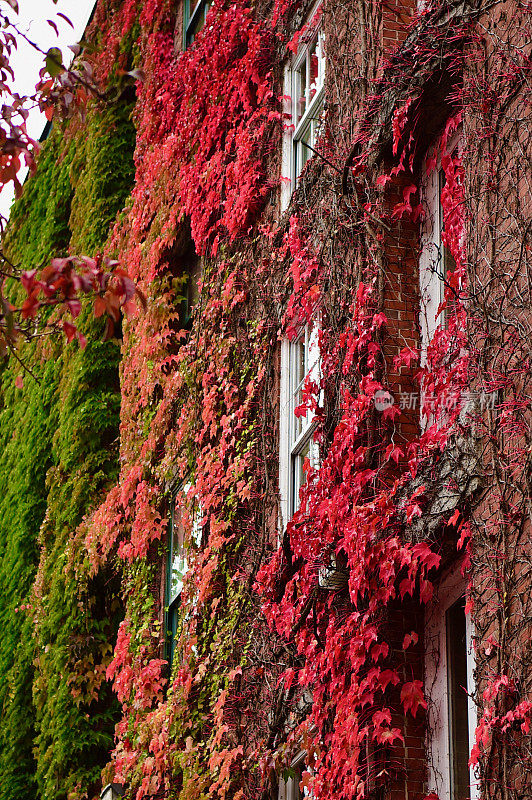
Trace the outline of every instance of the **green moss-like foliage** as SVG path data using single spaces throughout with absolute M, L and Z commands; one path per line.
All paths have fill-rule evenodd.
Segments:
M 85 310 L 80 324 L 90 342 L 83 352 L 75 344 L 35 341 L 24 347 L 20 354 L 39 382 L 26 375 L 22 391 L 14 386 L 22 367 L 14 361 L 4 364 L 0 373 L 0 594 L 0 800 L 61 800 L 94 796 L 112 741 L 115 711 L 105 679 L 105 666 L 119 611 L 115 597 L 117 577 L 110 572 L 90 580 L 84 567 L 83 543 L 74 536 L 77 526 L 117 475 L 119 392 L 118 375 L 119 347 L 101 341 L 102 323 Z M 134 134 L 129 107 L 115 107 L 91 116 L 85 126 L 65 131 L 54 129 L 41 154 L 37 174 L 27 181 L 22 198 L 16 203 L 3 244 L 12 261 L 28 269 L 66 251 L 93 254 L 103 248 L 116 215 L 123 206 L 132 183 Z
M 46 471 L 50 464 L 50 450 L 52 411 L 58 376 L 54 362 L 39 370 L 42 380 L 41 385 L 31 384 L 22 393 L 14 389 L 14 368 L 5 369 L 2 378 L 2 399 L 4 406 L 0 416 L 0 578 L 2 589 L 0 596 L 0 622 L 2 629 L 0 640 L 0 696 L 1 710 L 0 733 L 0 797 L 33 798 L 35 794 L 32 743 L 35 711 L 32 707 L 32 673 L 34 636 L 32 611 L 17 610 L 28 599 L 38 559 L 37 534 L 46 509 L 44 486 Z

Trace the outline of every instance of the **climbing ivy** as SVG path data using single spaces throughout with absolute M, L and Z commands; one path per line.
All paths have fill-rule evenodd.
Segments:
M 85 350 L 42 336 L 20 350 L 21 360 L 34 378 L 13 359 L 2 366 L 2 388 L 0 482 L 2 487 L 0 532 L 1 550 L 0 568 L 4 587 L 0 609 L 4 634 L 0 647 L 0 701 L 3 707 L 0 728 L 0 798 L 84 798 L 96 785 L 111 742 L 116 710 L 102 680 L 120 610 L 115 599 L 117 577 L 110 570 L 97 582 L 80 579 L 83 554 L 75 545 L 74 532 L 85 514 L 116 475 L 119 396 L 117 342 L 102 342 L 103 325 L 85 308 L 79 322 L 89 342 Z M 27 180 L 22 198 L 15 204 L 3 245 L 13 263 L 29 268 L 70 252 L 92 255 L 103 249 L 111 224 L 122 207 L 131 185 L 134 134 L 130 106 L 118 104 L 110 110 L 94 110 L 84 125 L 74 122 L 68 127 L 54 126 L 40 156 L 37 174 Z
M 304 4 L 215 0 L 192 48 L 176 53 L 174 0 L 98 3 L 93 30 L 101 51 L 96 70 L 102 79 L 119 77 L 133 48 L 146 76 L 137 90 L 134 186 L 106 247 L 124 262 L 146 297 L 146 312 L 125 322 L 120 371 L 120 454 L 116 446 L 118 398 L 116 350 L 97 341 L 97 324 L 82 316 L 90 340 L 86 351 L 36 343 L 28 353 L 46 395 L 29 397 L 37 389 L 10 364 L 5 370 L 5 494 L 18 514 L 2 535 L 3 561 L 20 609 L 5 606 L 5 623 L 15 634 L 1 654 L 6 666 L 4 742 L 20 741 L 21 767 L 11 760 L 14 787 L 36 775 L 36 792 L 48 799 L 94 796 L 116 723 L 113 752 L 103 776 L 123 782 L 128 800 L 157 796 L 185 800 L 248 800 L 276 796 L 278 778 L 288 775 L 293 754 L 304 746 L 310 769 L 303 778 L 317 800 L 362 798 L 387 791 L 404 795 L 405 746 L 427 707 L 420 650 L 421 620 L 444 564 L 460 560 L 464 574 L 476 569 L 477 583 L 467 604 L 482 632 L 477 651 L 483 681 L 473 762 L 499 786 L 530 751 L 531 703 L 527 695 L 526 652 L 512 653 L 523 645 L 526 618 L 518 591 L 531 574 L 510 560 L 512 526 L 526 528 L 528 457 L 510 441 L 516 423 L 530 454 L 526 396 L 529 356 L 497 362 L 509 343 L 531 338 L 508 333 L 504 312 L 496 352 L 492 354 L 494 307 L 529 302 L 523 286 L 514 294 L 504 260 L 496 264 L 492 170 L 503 150 L 496 145 L 520 73 L 523 83 L 531 68 L 521 49 L 526 4 L 501 41 L 468 0 L 459 16 L 448 0 L 425 3 L 411 21 L 404 49 L 382 51 L 384 3 L 323 4 L 328 65 L 324 99 L 329 121 L 284 216 L 278 214 L 283 78 L 281 64 L 313 28 L 304 26 Z M 58 248 L 101 248 L 131 180 L 119 134 L 132 129 L 109 112 L 52 139 L 50 167 L 64 183 L 69 222 L 49 227 Z M 279 531 L 277 402 L 279 342 L 319 316 L 320 379 L 306 381 L 297 415 L 314 412 L 321 463 L 308 471 L 300 506 L 285 531 Z M 428 173 L 440 163 L 445 175 L 442 242 L 453 257 L 441 308 L 446 320 L 422 353 L 415 316 L 421 195 L 420 164 L 425 154 Z M 491 531 L 486 531 L 469 494 L 451 492 L 441 469 L 452 446 L 484 425 L 492 464 Z M 190 568 L 181 597 L 181 616 L 173 665 L 165 660 L 164 604 L 160 596 L 169 498 L 178 488 Z M 23 460 L 37 475 L 30 515 L 23 516 L 26 483 L 13 494 L 19 417 L 38 439 Z M 498 419 L 477 415 L 472 426 L 455 399 L 480 382 L 502 393 Z M 201 296 L 189 331 L 179 318 L 183 280 L 198 256 L 202 262 Z M 392 385 L 423 400 L 423 427 L 392 404 L 377 415 L 376 393 L 387 393 Z M 502 232 L 525 259 L 530 228 L 514 196 Z M 472 194 L 487 198 L 476 259 L 468 249 Z M 24 197 L 11 241 L 13 253 L 33 237 Z M 491 46 L 494 91 L 485 92 L 478 66 Z M 498 274 L 486 282 L 494 302 L 480 306 L 487 251 Z M 423 93 L 439 92 L 441 119 L 429 120 Z M 393 280 L 399 276 L 409 304 L 394 309 Z M 19 697 L 33 698 L 35 722 L 23 717 Z M 455 154 L 450 141 L 462 123 L 465 150 Z M 395 612 L 414 628 L 405 632 L 393 623 Z M 120 707 L 115 716 L 106 679 L 111 683 Z M 513 139 L 513 153 L 521 148 L 521 129 Z M 201 542 L 193 533 L 199 509 Z M 16 537 L 23 518 L 29 534 Z M 437 510 L 436 492 L 449 501 Z

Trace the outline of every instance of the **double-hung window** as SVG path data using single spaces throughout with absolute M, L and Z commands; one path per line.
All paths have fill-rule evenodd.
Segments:
M 474 689 L 474 657 L 471 619 L 465 612 L 465 583 L 459 570 L 454 570 L 440 585 L 437 599 L 427 610 L 426 643 L 426 688 L 429 701 L 428 712 L 429 790 L 448 800 L 477 800 L 479 793 L 475 777 L 468 764 L 476 726 L 476 711 L 473 699 Z
M 283 207 L 287 206 L 292 192 L 307 162 L 315 152 L 320 131 L 324 101 L 325 55 L 325 39 L 319 23 L 314 21 L 318 16 L 319 11 L 315 11 L 301 37 L 301 43 L 295 56 L 287 68 L 285 74 L 285 96 L 287 100 L 286 116 L 289 122 L 287 127 L 283 149 L 283 186 L 281 203 Z
M 279 475 L 283 525 L 285 525 L 299 507 L 301 489 L 306 481 L 306 464 L 316 468 L 318 460 L 318 449 L 313 437 L 315 426 L 312 410 L 301 408 L 307 381 L 319 383 L 319 362 L 318 321 L 314 320 L 301 328 L 296 337 L 291 341 L 287 339 L 283 341 L 281 355 L 280 416 L 280 470 Z
M 184 41 L 185 49 L 189 47 L 203 27 L 209 10 L 212 3 L 210 0 L 184 0 Z

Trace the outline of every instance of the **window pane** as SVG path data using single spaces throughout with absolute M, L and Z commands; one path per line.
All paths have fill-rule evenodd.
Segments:
M 323 87 L 325 75 L 325 58 L 324 35 L 322 31 L 318 35 L 318 46 L 317 50 L 318 60 L 318 80 L 319 88 Z
M 309 48 L 309 53 L 308 57 L 309 61 L 309 102 L 311 102 L 319 88 L 320 68 L 317 36 Z
M 445 279 L 449 273 L 456 269 L 456 263 L 448 247 L 441 242 L 441 273 Z M 441 168 L 438 175 L 439 185 L 439 216 L 440 238 L 445 231 L 445 225 L 442 195 L 446 182 L 445 171 Z
M 312 157 L 313 153 L 308 145 L 313 146 L 312 128 L 310 124 L 299 140 L 298 144 L 298 148 L 296 169 L 297 177 L 300 175 L 309 159 Z
M 307 358 L 305 333 L 291 344 L 290 383 L 291 405 L 290 413 L 291 439 L 292 444 L 297 440 L 303 430 L 304 422 L 304 418 L 294 416 L 295 409 L 302 403 L 302 396 L 306 374 L 306 370 Z
M 310 458 L 310 442 L 307 442 L 302 451 L 298 454 L 297 458 L 298 464 L 298 474 L 297 478 L 298 482 L 298 490 L 302 488 L 306 482 L 306 474 L 304 470 L 304 466 L 306 461 Z
M 470 780 L 468 764 L 469 754 L 469 740 L 467 678 L 467 641 L 466 630 L 465 601 L 463 598 L 448 609 L 446 616 L 448 665 L 449 719 L 449 727 L 451 766 L 451 800 L 470 800 Z
M 300 451 L 292 457 L 292 514 L 298 509 L 300 504 L 300 489 L 306 484 L 306 473 L 303 468 L 306 460 L 311 458 L 311 440 L 309 439 Z
M 300 335 L 290 346 L 290 376 L 289 380 L 290 392 L 290 445 L 293 446 L 312 422 L 312 413 L 307 410 L 305 415 L 295 417 L 295 410 L 302 405 L 306 379 L 310 376 L 316 381 L 317 377 L 316 371 L 319 360 L 319 353 L 316 321 L 314 321 L 304 327 Z
M 175 639 L 177 631 L 179 615 L 179 600 L 177 600 L 168 608 L 167 621 L 167 631 L 166 654 L 167 659 L 171 669 L 174 658 L 175 652 Z
M 301 384 L 303 382 L 306 375 L 306 335 L 303 335 L 298 341 L 296 346 L 297 348 L 297 385 Z
M 295 70 L 295 100 L 296 104 L 295 108 L 296 116 L 296 124 L 298 124 L 306 110 L 307 98 L 307 93 L 306 60 L 304 60 L 300 66 Z
M 184 527 L 182 523 L 181 516 L 176 500 L 174 499 L 171 523 L 170 552 L 170 570 L 169 591 L 170 595 L 169 600 L 173 600 L 180 592 L 182 588 L 183 579 L 186 569 L 186 561 L 184 543 Z
M 445 173 L 443 169 L 440 169 L 438 173 L 438 195 L 439 199 L 438 208 L 438 224 L 440 232 L 444 230 L 444 216 L 443 209 L 442 196 L 443 190 L 445 186 Z
M 440 245 L 438 257 L 438 275 L 442 276 L 444 284 L 441 294 L 443 300 L 445 296 L 445 283 L 448 279 L 448 275 L 456 269 L 456 263 L 449 248 L 443 243 L 442 238 L 445 231 L 445 225 L 442 195 L 446 181 L 445 171 L 440 169 L 438 175 L 438 181 L 439 201 L 438 205 L 439 217 L 439 229 Z M 447 318 L 450 308 L 447 307 L 443 313 L 443 324 L 447 324 Z
M 188 27 L 187 32 L 187 46 L 191 45 L 196 37 L 204 26 L 204 18 L 201 14 L 194 22 L 193 24 Z

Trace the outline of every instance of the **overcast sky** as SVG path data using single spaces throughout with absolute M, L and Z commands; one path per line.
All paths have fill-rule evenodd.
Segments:
M 54 46 L 60 47 L 63 53 L 63 59 L 66 64 L 72 55 L 67 47 L 81 38 L 91 13 L 95 4 L 95 0 L 58 0 L 57 5 L 50 0 L 18 0 L 19 4 L 18 26 L 45 51 Z M 33 93 L 38 79 L 38 73 L 43 64 L 43 57 L 21 39 L 16 53 L 12 55 L 11 64 L 15 73 L 15 87 L 18 92 L 25 95 Z M 38 139 L 46 122 L 45 116 L 35 110 L 28 123 L 28 130 L 31 136 Z M 5 214 L 12 203 L 12 193 L 5 189 L 0 193 L 0 211 Z M 74 30 L 64 21 L 57 17 L 57 12 L 62 12 L 73 22 Z M 59 39 L 54 30 L 47 24 L 46 19 L 52 19 L 58 24 Z

